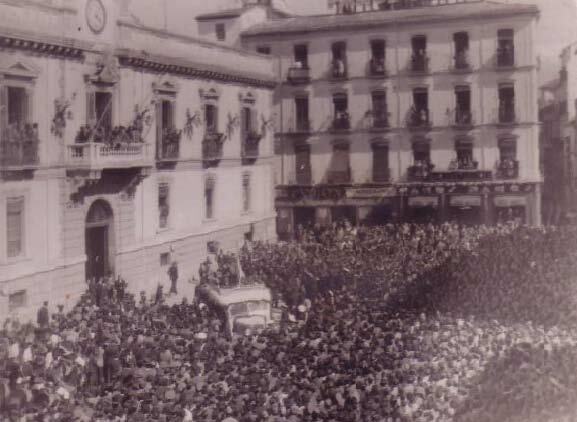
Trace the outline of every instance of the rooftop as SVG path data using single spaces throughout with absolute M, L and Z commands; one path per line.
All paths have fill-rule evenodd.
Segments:
M 453 20 L 467 18 L 471 19 L 514 16 L 523 14 L 538 15 L 540 11 L 536 5 L 514 4 L 508 4 L 487 0 L 474 1 L 460 2 L 447 4 L 438 2 L 433 5 L 396 10 L 384 10 L 354 13 L 350 14 L 338 14 L 296 17 L 272 20 L 256 25 L 244 31 L 242 35 L 246 37 L 295 33 L 305 33 L 359 28 L 365 28 L 404 24 Z

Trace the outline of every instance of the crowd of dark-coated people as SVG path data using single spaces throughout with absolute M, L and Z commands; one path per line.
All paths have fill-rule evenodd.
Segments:
M 366 228 L 340 224 L 328 228 L 299 228 L 297 242 L 273 244 L 254 242 L 242 247 L 239 266 L 231 255 L 221 254 L 200 266 L 200 281 L 227 287 L 242 274 L 244 283 L 263 282 L 272 289 L 274 306 L 282 311 L 278 323 L 258 335 L 229 336 L 220 318 L 205 304 L 190 299 L 171 306 L 164 303 L 162 292 L 151 300 L 144 295 L 135 300 L 122 279 L 91 282 L 78 304 L 69 312 L 50 313 L 46 303 L 38 312 L 36 325 L 6 322 L 0 337 L 0 419 L 14 421 L 122 421 L 267 422 L 522 421 L 538 422 L 575 414 L 573 401 L 577 391 L 575 346 L 577 337 L 566 318 L 554 319 L 555 309 L 531 315 L 522 310 L 535 305 L 535 295 L 542 295 L 546 307 L 559 300 L 562 313 L 569 309 L 568 288 L 577 263 L 570 250 L 576 250 L 577 230 L 533 229 L 513 226 L 479 227 L 396 225 Z M 412 301 L 411 291 L 426 298 Z

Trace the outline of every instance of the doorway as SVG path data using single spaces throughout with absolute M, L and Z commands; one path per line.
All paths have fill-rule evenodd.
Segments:
M 93 203 L 87 215 L 85 230 L 86 272 L 86 279 L 100 279 L 107 275 L 113 271 L 111 259 L 112 245 L 112 240 L 113 216 L 111 206 L 105 201 L 99 200 Z

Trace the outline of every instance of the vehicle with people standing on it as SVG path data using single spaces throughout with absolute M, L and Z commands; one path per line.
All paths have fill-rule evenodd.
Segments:
M 217 313 L 221 319 L 228 335 L 233 336 L 233 334 L 244 335 L 250 335 L 260 332 L 271 325 L 272 321 L 272 295 L 270 289 L 261 284 L 244 285 L 240 285 L 236 287 L 221 288 L 207 284 L 202 284 L 197 287 L 195 294 L 195 301 L 204 303 Z

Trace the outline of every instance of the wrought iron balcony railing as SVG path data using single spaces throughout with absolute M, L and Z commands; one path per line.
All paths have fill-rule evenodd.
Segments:
M 498 108 L 498 123 L 503 124 L 512 124 L 516 122 L 516 117 L 515 110 L 514 106 L 503 106 Z
M 457 52 L 454 57 L 454 59 L 453 66 L 454 70 L 462 70 L 460 71 L 469 70 L 471 67 L 467 51 L 460 51 L 462 52 Z
M 336 131 L 349 130 L 350 128 L 350 116 L 348 113 L 344 112 L 339 114 L 333 119 L 331 129 Z
M 514 50 L 502 48 L 498 48 L 496 55 L 496 63 L 497 67 L 515 67 L 515 59 Z
M 332 184 L 349 184 L 351 181 L 351 173 L 350 169 L 346 170 L 331 170 L 327 171 L 327 183 Z
M 430 71 L 429 70 L 429 57 L 426 55 L 414 54 L 411 58 L 411 65 L 410 70 L 413 72 L 417 72 L 421 73 Z
M 372 59 L 371 59 L 369 68 L 371 77 L 372 76 L 379 77 L 383 77 L 387 76 L 387 73 L 384 59 L 380 59 L 374 58 Z
M 466 127 L 471 126 L 474 124 L 472 114 L 470 110 L 466 110 L 457 108 L 454 113 L 454 123 L 453 121 L 454 126 L 461 127 Z
M 433 164 L 427 161 L 420 161 L 411 166 L 408 169 L 408 177 L 409 181 L 421 181 L 428 180 L 431 176 L 431 174 L 434 168 Z
M 429 113 L 429 110 L 425 109 L 414 109 L 410 113 L 407 122 L 407 127 L 414 129 L 430 129 L 431 125 Z
M 380 183 L 384 183 L 389 181 L 390 179 L 390 169 L 388 168 L 373 168 L 373 172 L 372 176 L 373 182 Z
M 332 62 L 331 69 L 331 75 L 333 79 L 346 79 L 348 75 L 347 74 L 347 66 L 345 62 L 343 61 L 337 60 Z
M 247 159 L 254 159 L 258 158 L 259 154 L 259 146 L 260 142 L 264 135 L 256 131 L 250 131 L 245 134 L 243 143 L 242 148 L 242 158 Z
M 223 146 L 225 139 L 224 133 L 212 132 L 207 132 L 203 138 L 202 147 L 202 154 L 203 160 L 208 161 L 218 161 L 222 159 L 223 153 Z
M 295 84 L 302 83 L 306 83 L 310 81 L 310 68 L 306 67 L 291 66 L 288 71 L 287 80 L 291 83 Z
M 497 162 L 497 168 L 496 177 L 499 179 L 514 179 L 518 178 L 519 174 L 519 161 L 511 159 L 505 159 Z
M 371 127 L 374 129 L 386 129 L 390 127 L 389 122 L 388 113 L 385 111 L 377 111 L 375 112 L 371 112 Z
M 157 154 L 157 158 L 160 160 L 177 160 L 180 156 L 180 142 L 182 131 L 177 130 L 173 128 L 166 128 L 163 132 L 160 146 L 160 150 Z
M 21 124 L 17 125 L 10 125 L 3 131 L 0 146 L 0 166 L 3 168 L 18 168 L 34 166 L 38 164 L 39 160 L 38 149 L 39 151 L 39 137 L 37 124 Z

